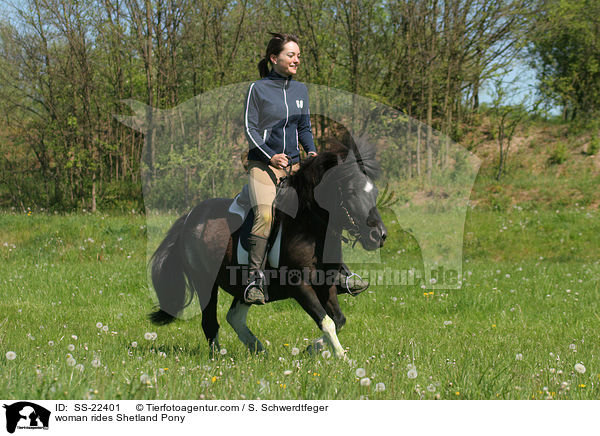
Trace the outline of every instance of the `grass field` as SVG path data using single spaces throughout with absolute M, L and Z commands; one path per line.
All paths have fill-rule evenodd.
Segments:
M 251 309 L 247 323 L 268 349 L 267 355 L 249 356 L 224 318 L 232 298 L 221 292 L 219 313 L 223 353 L 211 361 L 198 317 L 157 329 L 145 317 L 154 306 L 146 282 L 146 222 L 142 215 L 79 214 L 69 215 L 2 213 L 0 219 L 0 399 L 257 399 L 596 399 L 600 397 L 600 353 L 598 348 L 600 255 L 598 210 L 577 206 L 537 210 L 515 206 L 501 211 L 478 207 L 470 211 L 466 222 L 463 270 L 465 277 L 462 289 L 432 292 L 419 286 L 374 286 L 358 297 L 341 296 L 342 309 L 349 320 L 338 336 L 350 360 L 344 361 L 321 355 L 314 357 L 303 353 L 310 339 L 320 336 L 316 326 L 295 302 L 285 301 Z M 386 216 L 390 236 L 381 259 L 398 269 L 419 266 L 419 246 Z

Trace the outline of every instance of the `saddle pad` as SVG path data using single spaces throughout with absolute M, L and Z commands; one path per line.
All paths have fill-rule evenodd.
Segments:
M 281 242 L 282 227 L 280 223 L 276 229 L 276 237 L 275 238 L 270 245 L 269 251 L 267 257 L 268 266 L 272 268 L 278 268 L 279 266 Z M 240 232 L 240 237 L 238 241 L 237 248 L 237 260 L 240 265 L 247 265 L 248 263 L 247 236 L 246 235 L 245 241 Z M 274 234 L 275 232 L 271 232 Z
M 242 191 L 233 201 L 229 209 L 229 213 L 237 215 L 242 218 L 242 224 L 239 230 L 239 236 L 237 246 L 237 253 L 238 263 L 244 265 L 248 265 L 248 238 L 250 234 L 254 219 L 254 212 L 247 200 L 247 184 Z M 277 223 L 269 238 L 269 252 L 267 258 L 268 264 L 273 268 L 277 268 L 279 263 L 281 240 L 281 235 L 282 231 L 280 223 Z

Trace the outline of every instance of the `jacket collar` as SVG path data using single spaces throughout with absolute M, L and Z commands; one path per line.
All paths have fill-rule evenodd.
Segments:
M 272 80 L 285 80 L 287 79 L 292 80 L 292 75 L 288 76 L 285 76 L 281 75 L 274 70 L 276 69 L 271 69 L 270 71 L 265 78 Z

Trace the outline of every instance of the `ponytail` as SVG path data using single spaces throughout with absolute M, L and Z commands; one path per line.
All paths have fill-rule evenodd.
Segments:
M 267 76 L 269 72 L 268 62 L 269 62 L 265 56 L 258 64 L 258 68 L 261 79 L 262 78 Z

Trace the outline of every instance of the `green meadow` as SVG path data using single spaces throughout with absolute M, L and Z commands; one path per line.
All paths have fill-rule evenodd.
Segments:
M 537 207 L 519 203 L 508 206 L 470 206 L 464 231 L 463 276 L 461 289 L 431 291 L 423 282 L 410 285 L 373 285 L 359 297 L 340 296 L 347 323 L 338 335 L 349 359 L 340 361 L 326 352 L 315 356 L 304 353 L 309 342 L 320 335 L 316 325 L 296 303 L 290 300 L 251 308 L 247 324 L 266 346 L 267 353 L 250 356 L 224 318 L 232 297 L 220 292 L 219 307 L 221 354 L 211 359 L 198 316 L 163 327 L 152 326 L 146 317 L 155 305 L 146 281 L 146 245 L 148 233 L 144 215 L 91 213 L 59 215 L 41 212 L 19 213 L 7 211 L 0 215 L 0 393 L 1 399 L 512 399 L 595 399 L 600 397 L 600 357 L 598 349 L 600 257 L 598 209 L 584 205 Z M 390 214 L 384 216 L 390 235 L 380 257 L 384 263 L 398 269 L 418 267 L 421 257 L 419 246 Z M 164 216 L 165 226 L 173 218 Z

